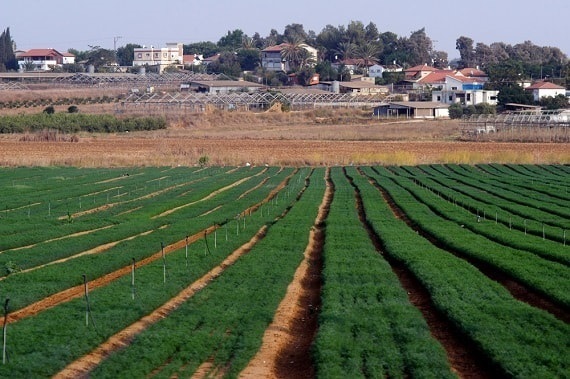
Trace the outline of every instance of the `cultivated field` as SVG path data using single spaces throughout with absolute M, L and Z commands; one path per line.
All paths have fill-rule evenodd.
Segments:
M 570 371 L 570 295 L 569 246 L 570 232 L 570 147 L 563 143 L 519 143 L 492 136 L 486 142 L 461 142 L 459 124 L 453 121 L 374 120 L 366 110 L 314 110 L 310 111 L 249 113 L 210 111 L 202 114 L 169 114 L 167 130 L 131 133 L 59 135 L 51 130 L 35 134 L 0 135 L 0 303 L 5 304 L 3 360 L 0 377 L 25 378 L 241 377 L 245 378 L 466 377 L 565 377 Z M 80 104 L 81 113 L 114 113 L 118 104 Z M 91 92 L 44 93 L 52 98 L 93 96 Z M 43 105 L 2 111 L 11 114 L 41 112 Z M 25 92 L 10 95 L 27 104 L 39 95 Z M 64 113 L 68 105 L 61 104 L 55 110 Z
M 565 165 L 487 164 L 474 165 L 434 164 L 414 166 L 365 166 L 322 168 L 236 167 L 0 168 L 3 204 L 0 210 L 0 300 L 7 305 L 8 317 L 4 319 L 6 352 L 0 372 L 1 377 L 287 377 L 562 377 L 568 374 L 570 286 L 569 254 L 570 206 L 570 169 Z

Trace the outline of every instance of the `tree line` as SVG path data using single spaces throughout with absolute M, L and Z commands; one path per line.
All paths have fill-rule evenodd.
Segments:
M 327 25 L 318 33 L 312 30 L 306 31 L 301 23 L 288 24 L 281 33 L 273 28 L 266 37 L 256 32 L 251 37 L 239 29 L 229 31 L 216 42 L 204 41 L 184 44 L 184 55 L 196 54 L 205 58 L 220 54 L 219 58 L 207 67 L 191 67 L 193 69 L 225 74 L 233 78 L 240 77 L 244 71 L 262 74 L 269 85 L 271 80 L 286 80 L 286 74 L 276 78 L 269 77 L 276 74 L 261 72 L 261 49 L 286 42 L 291 47 L 283 53 L 293 58 L 292 71 L 306 77 L 315 72 L 319 73 L 322 80 L 347 80 L 351 75 L 342 68 L 333 70 L 331 63 L 354 58 L 361 63 L 361 72 L 365 74 L 366 66 L 377 63 L 385 65 L 397 64 L 405 69 L 416 65 L 427 64 L 437 68 L 445 68 L 451 65 L 455 68 L 478 67 L 486 71 L 492 82 L 502 85 L 526 79 L 531 80 L 548 78 L 565 86 L 569 81 L 570 67 L 568 58 L 559 48 L 538 46 L 529 41 L 511 45 L 501 42 L 495 42 L 488 45 L 465 36 L 457 37 L 456 48 L 460 56 L 458 60 L 450 61 L 447 52 L 436 50 L 432 40 L 423 28 L 412 32 L 409 36 L 400 36 L 390 31 L 380 32 L 375 23 L 370 22 L 366 25 L 360 21 L 352 21 L 347 25 Z M 113 62 L 123 66 L 132 66 L 135 48 L 143 46 L 136 43 L 128 43 L 114 51 L 91 45 L 88 51 L 68 50 L 76 56 L 76 61 L 94 65 L 101 72 Z M 0 70 L 17 69 L 12 49 L 14 45 L 7 28 L 0 38 Z M 313 62 L 305 56 L 299 46 L 303 42 L 318 49 L 317 61 Z M 393 82 L 402 79 L 396 75 L 386 81 Z M 76 66 L 67 70 L 79 70 L 83 68 Z

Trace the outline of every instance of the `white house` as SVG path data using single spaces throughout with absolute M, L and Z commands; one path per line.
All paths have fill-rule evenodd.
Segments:
M 75 56 L 69 52 L 61 53 L 55 49 L 49 48 L 47 49 L 32 49 L 24 53 L 18 54 L 18 64 L 20 70 L 34 70 L 47 71 L 56 66 L 61 66 L 64 64 L 71 64 L 75 63 Z
M 465 77 L 459 75 L 445 75 L 442 80 L 437 85 L 438 89 L 432 91 L 432 101 L 441 102 L 447 104 L 459 103 L 463 105 L 475 105 L 481 103 L 487 103 L 495 106 L 498 102 L 498 91 L 494 90 L 484 90 L 484 83 L 478 79 Z M 423 79 L 429 79 L 429 76 Z
M 291 65 L 289 61 L 283 59 L 282 54 L 283 49 L 289 45 L 286 43 L 281 43 L 283 44 L 271 46 L 266 48 L 261 51 L 261 63 L 262 67 L 269 71 L 282 71 L 287 72 L 291 70 Z M 317 61 L 317 49 L 308 45 L 303 43 L 304 44 L 299 45 L 308 52 L 316 64 Z
M 566 95 L 566 91 L 565 87 L 560 86 L 550 82 L 543 81 L 539 81 L 525 88 L 525 90 L 532 91 L 533 95 L 534 101 L 538 102 L 541 98 L 546 97 L 555 97 L 559 95 Z
M 400 72 L 403 70 L 401 66 L 396 65 L 392 65 L 386 66 L 378 64 L 373 64 L 375 65 L 370 66 L 368 70 L 368 75 L 371 77 L 382 77 L 384 72 Z
M 154 46 L 138 48 L 134 48 L 134 53 L 133 66 L 158 66 L 160 73 L 166 67 L 174 64 L 179 65 L 183 64 L 183 43 L 167 43 L 165 48 L 155 48 Z

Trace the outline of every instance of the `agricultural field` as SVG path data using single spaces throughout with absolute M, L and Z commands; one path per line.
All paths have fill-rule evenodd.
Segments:
M 561 378 L 570 374 L 570 166 L 561 164 L 471 164 L 432 163 L 408 165 L 340 165 L 325 167 L 261 165 L 94 168 L 62 167 L 0 167 L 0 302 L 4 307 L 0 377 L 21 378 L 177 378 L 236 377 L 329 378 L 429 377 L 438 378 Z

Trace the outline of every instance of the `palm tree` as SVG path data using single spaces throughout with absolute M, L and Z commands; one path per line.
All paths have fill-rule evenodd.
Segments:
M 349 59 L 354 57 L 357 50 L 356 45 L 350 42 L 340 42 L 338 45 L 337 49 L 335 49 L 335 54 L 337 54 L 344 60 Z
M 368 68 L 373 65 L 379 62 L 378 56 L 380 51 L 379 46 L 371 42 L 367 42 L 359 47 L 357 52 L 357 56 L 362 62 L 363 68 L 368 74 Z
M 290 38 L 285 42 L 283 47 L 281 51 L 281 56 L 284 61 L 289 62 L 289 65 L 292 70 L 295 70 L 301 66 L 301 59 L 303 55 L 305 50 L 302 45 L 304 42 L 302 39 L 293 37 L 295 38 Z

